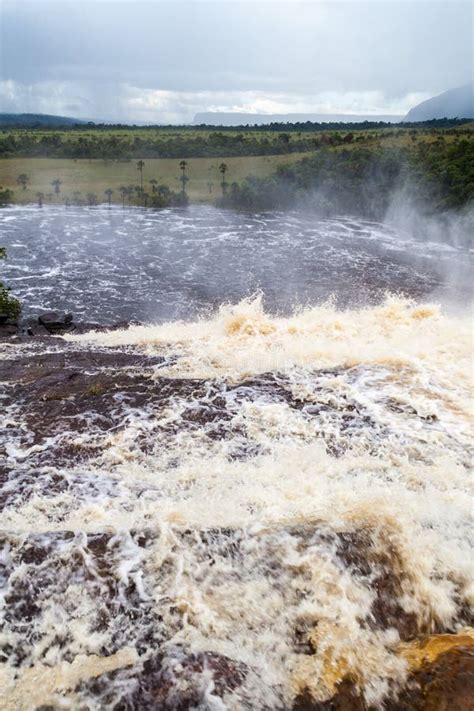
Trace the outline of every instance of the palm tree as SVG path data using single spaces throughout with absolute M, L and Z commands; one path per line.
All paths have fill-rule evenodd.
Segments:
M 158 183 L 158 181 L 157 180 L 153 178 L 154 179 L 150 179 L 149 182 L 152 186 L 152 194 L 154 195 L 156 191 L 156 187 Z
M 113 190 L 109 188 L 104 191 L 104 194 L 106 194 L 108 199 L 108 203 L 109 209 L 111 206 L 111 197 L 114 191 Z
M 187 181 L 188 183 L 189 178 L 187 177 L 185 172 L 188 164 L 185 160 L 182 160 L 179 165 L 181 172 L 182 170 L 182 176 L 181 174 L 180 180 L 182 184 L 182 192 L 184 195 L 186 191 L 185 188 Z
M 38 200 L 38 206 L 41 207 L 43 206 L 44 194 L 43 192 L 38 192 L 37 191 L 36 196 Z
M 60 186 L 62 183 L 63 182 L 59 179 L 56 179 L 52 181 L 51 184 L 54 188 L 55 194 L 58 195 L 60 191 Z
M 145 162 L 143 160 L 139 160 L 137 163 L 137 170 L 141 171 L 140 172 L 140 186 L 142 193 L 143 191 L 143 167 L 145 166 Z
M 119 189 L 119 191 L 122 197 L 122 206 L 124 209 L 125 205 L 125 199 L 128 193 L 128 191 L 127 187 L 123 186 L 122 185 Z
M 227 190 L 227 183 L 225 179 L 225 173 L 227 172 L 228 168 L 226 164 L 225 163 L 221 163 L 219 167 L 219 171 L 222 175 L 222 179 L 221 183 L 222 191 L 223 195 L 225 195 Z
M 22 185 L 23 190 L 25 190 L 29 181 L 30 180 L 28 175 L 23 173 L 18 176 L 16 181 L 18 185 Z

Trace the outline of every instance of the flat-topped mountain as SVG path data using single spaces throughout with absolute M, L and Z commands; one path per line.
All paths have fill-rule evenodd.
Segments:
M 361 123 L 366 121 L 373 122 L 385 122 L 396 123 L 404 118 L 400 115 L 368 115 L 334 114 L 293 113 L 289 114 L 265 114 L 230 112 L 202 112 L 195 115 L 193 123 L 198 126 L 202 124 L 220 126 L 238 126 L 253 125 L 257 124 L 262 125 L 274 123 L 303 123 L 307 122 L 324 123 L 335 123 L 339 122 L 348 123 Z

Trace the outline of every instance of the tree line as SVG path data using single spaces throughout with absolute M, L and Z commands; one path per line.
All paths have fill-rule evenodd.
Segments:
M 130 160 L 134 157 L 147 158 L 214 157 L 280 155 L 297 152 L 308 152 L 316 149 L 325 144 L 338 145 L 344 141 L 345 136 L 337 134 L 319 137 L 291 136 L 287 133 L 281 133 L 276 136 L 257 136 L 238 133 L 233 135 L 222 132 L 215 132 L 208 135 L 182 135 L 168 138 L 164 136 L 122 136 L 106 134 L 72 136 L 56 133 L 37 135 L 30 133 L 0 135 L 0 157 L 40 157 L 74 159 Z
M 474 142 L 466 140 L 455 143 L 446 143 L 442 141 L 417 143 L 413 146 L 402 148 L 355 148 L 351 150 L 333 151 L 324 150 L 291 165 L 278 167 L 272 176 L 265 178 L 249 177 L 241 183 L 232 182 L 229 192 L 219 200 L 220 206 L 250 211 L 266 209 L 286 209 L 303 205 L 315 208 L 323 215 L 349 213 L 377 219 L 383 218 L 396 191 L 409 189 L 411 199 L 415 199 L 426 212 L 438 212 L 461 208 L 474 203 Z

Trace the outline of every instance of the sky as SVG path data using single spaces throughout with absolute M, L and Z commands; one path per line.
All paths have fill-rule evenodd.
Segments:
M 0 111 L 60 114 L 95 120 L 147 123 L 188 123 L 201 111 L 237 111 L 255 113 L 299 113 L 404 114 L 414 105 L 445 90 L 469 83 L 473 74 L 473 3 L 455 0 L 421 0 L 325 2 L 196 0 L 165 2 L 161 0 L 0 0 Z

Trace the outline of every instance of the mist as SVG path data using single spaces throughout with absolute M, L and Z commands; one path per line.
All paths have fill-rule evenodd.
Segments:
M 472 3 L 454 0 L 320 1 L 4 0 L 0 2 L 0 478 L 2 711 L 80 710 L 175 711 L 301 711 L 355 709 L 472 711 L 474 633 L 470 611 L 474 586 L 472 519 L 474 128 L 469 101 L 461 101 L 469 116 L 459 116 L 459 88 L 472 81 Z M 224 124 L 230 113 L 249 125 L 193 125 L 193 117 Z M 412 111 L 424 121 L 389 121 Z M 263 126 L 252 124 L 272 115 L 279 119 Z

